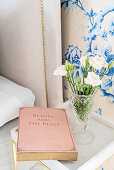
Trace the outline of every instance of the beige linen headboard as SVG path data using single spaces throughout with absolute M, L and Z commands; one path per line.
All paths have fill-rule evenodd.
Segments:
M 34 1 L 30 0 L 24 0 L 16 1 L 18 0 L 11 1 L 5 0 L 1 0 L 0 3 L 0 74 L 8 78 L 21 85 L 31 89 L 36 97 L 35 105 L 40 106 L 47 107 L 46 92 L 45 84 L 44 65 L 43 47 L 42 32 L 42 24 L 41 5 L 41 1 L 35 0 Z M 60 1 L 56 0 L 55 1 L 51 0 L 48 3 L 44 0 L 44 9 L 45 41 L 47 70 L 48 100 L 48 106 L 54 106 L 62 102 L 62 81 L 60 77 L 54 77 L 53 74 L 54 69 L 61 64 L 61 35 L 60 12 Z

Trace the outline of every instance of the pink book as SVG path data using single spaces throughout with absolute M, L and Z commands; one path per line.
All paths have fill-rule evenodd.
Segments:
M 77 152 L 74 141 L 72 135 L 70 127 L 65 109 L 49 108 L 28 107 L 30 108 L 21 108 L 20 110 L 19 123 L 18 137 L 17 148 L 17 160 L 20 161 L 25 161 L 44 160 L 77 160 Z

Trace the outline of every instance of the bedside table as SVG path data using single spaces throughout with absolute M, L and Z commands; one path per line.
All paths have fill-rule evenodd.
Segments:
M 45 168 L 43 169 L 60 170 L 93 170 L 97 169 L 108 159 L 114 154 L 114 141 L 113 143 L 114 137 L 114 123 L 100 116 L 95 113 L 93 113 L 87 127 L 89 129 L 94 133 L 94 140 L 91 144 L 85 145 L 78 145 L 76 144 L 78 151 L 78 160 L 76 161 L 63 161 L 47 160 L 43 160 L 38 162 L 39 163 Z M 67 103 L 64 103 L 60 106 L 57 108 L 65 108 L 67 111 L 68 116 L 72 131 L 73 134 L 79 127 L 79 125 L 73 113 L 72 104 L 71 106 L 70 102 L 65 102 Z M 18 127 L 15 128 L 11 130 L 11 137 L 13 149 L 14 161 L 15 170 L 17 170 L 18 163 L 16 161 L 16 147 L 17 139 L 18 131 L 17 133 Z M 28 170 L 37 162 L 27 162 L 22 162 L 23 166 L 21 164 L 21 167 L 27 166 Z M 22 170 L 24 169 L 18 168 L 18 170 Z

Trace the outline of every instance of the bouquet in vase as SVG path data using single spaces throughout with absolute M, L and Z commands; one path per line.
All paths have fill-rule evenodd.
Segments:
M 114 63 L 114 62 L 111 62 L 109 65 L 106 61 L 104 57 L 105 56 L 92 55 L 92 57 L 87 55 L 83 55 L 85 56 L 81 56 L 80 61 L 81 65 L 80 70 L 77 70 L 77 68 L 76 64 L 71 61 L 72 59 L 66 60 L 65 65 L 63 65 L 59 67 L 54 71 L 54 75 L 56 75 L 65 76 L 69 84 L 71 91 L 72 95 L 72 103 L 73 107 L 78 119 L 83 123 L 84 127 L 85 130 L 87 122 L 87 121 L 91 112 L 94 102 L 94 97 L 97 90 L 98 89 L 100 90 L 103 78 L 112 67 Z

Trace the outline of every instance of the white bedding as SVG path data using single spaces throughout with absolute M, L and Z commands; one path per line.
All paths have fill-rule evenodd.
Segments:
M 35 97 L 32 92 L 32 91 L 28 89 L 18 85 L 15 83 L 1 76 L 0 77 L 0 127 L 6 123 L 7 122 L 19 116 L 19 111 L 20 107 L 33 106 L 34 106 L 34 103 Z

